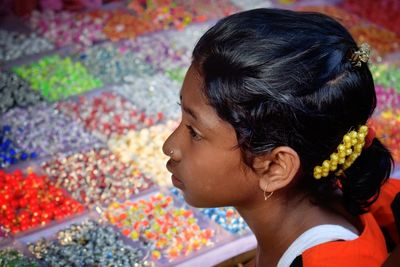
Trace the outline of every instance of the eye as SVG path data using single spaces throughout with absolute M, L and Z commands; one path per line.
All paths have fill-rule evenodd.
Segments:
M 197 141 L 201 140 L 201 136 L 189 125 L 186 125 L 187 129 L 188 129 L 189 133 L 191 136 L 191 138 Z

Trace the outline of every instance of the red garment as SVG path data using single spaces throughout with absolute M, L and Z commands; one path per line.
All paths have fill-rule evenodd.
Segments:
M 397 229 L 394 220 L 394 215 L 391 206 L 392 203 L 396 194 L 400 193 L 400 180 L 393 179 L 389 179 L 383 186 L 379 197 L 377 201 L 372 205 L 371 210 L 375 218 L 381 227 L 385 229 L 389 232 L 391 238 L 395 244 L 399 244 L 399 229 Z
M 361 234 L 357 239 L 349 241 L 339 241 L 329 242 L 315 246 L 303 252 L 302 257 L 302 266 L 309 267 L 348 267 L 362 267 L 369 266 L 367 267 L 381 266 L 386 259 L 388 255 L 384 238 L 382 233 L 377 223 L 371 213 L 360 215 L 360 218 L 364 228 Z
M 363 225 L 363 229 L 361 235 L 357 239 L 349 241 L 341 241 L 329 242 L 315 246 L 305 251 L 293 262 L 291 266 L 317 267 L 363 267 L 367 266 L 369 267 L 380 266 L 384 263 L 388 256 L 388 250 L 386 246 L 385 239 L 381 229 L 382 228 L 388 232 L 392 241 L 394 241 L 394 245 L 399 245 L 399 233 L 400 229 L 397 229 L 393 211 L 391 206 L 396 196 L 400 191 L 400 180 L 390 179 L 381 187 L 381 192 L 378 199 L 372 206 L 370 212 L 359 216 Z

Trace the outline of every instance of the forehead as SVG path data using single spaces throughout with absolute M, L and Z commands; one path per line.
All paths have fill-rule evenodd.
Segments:
M 214 108 L 210 105 L 208 100 L 203 91 L 203 87 L 204 85 L 202 76 L 199 73 L 194 66 L 191 66 L 188 71 L 185 78 L 181 91 L 181 100 L 183 109 L 190 109 L 197 116 L 197 121 L 210 130 L 217 133 L 220 133 L 220 131 L 233 131 L 233 127 L 227 122 L 221 119 L 216 112 Z

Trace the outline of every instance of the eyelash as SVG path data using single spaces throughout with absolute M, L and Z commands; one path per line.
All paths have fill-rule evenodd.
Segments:
M 187 129 L 188 129 L 189 133 L 192 138 L 193 139 L 197 141 L 199 141 L 201 138 L 201 136 L 194 131 L 194 130 L 190 125 L 186 125 Z

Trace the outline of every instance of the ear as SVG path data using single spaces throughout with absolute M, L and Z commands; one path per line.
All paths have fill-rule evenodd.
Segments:
M 259 177 L 259 185 L 262 191 L 272 192 L 280 189 L 285 187 L 293 180 L 297 173 L 300 167 L 300 159 L 296 151 L 289 147 L 285 146 L 281 146 L 276 148 L 269 153 L 255 158 L 253 165 L 253 167 Z

